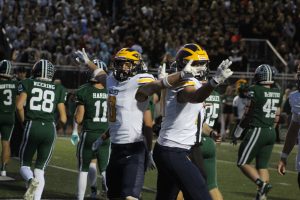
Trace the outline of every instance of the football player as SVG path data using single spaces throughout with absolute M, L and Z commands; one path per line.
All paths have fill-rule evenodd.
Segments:
M 248 97 L 250 99 L 246 107 L 244 115 L 242 119 L 235 129 L 234 136 L 239 139 L 244 129 L 247 128 L 244 138 L 239 148 L 237 165 L 246 176 L 255 183 L 258 187 L 256 198 L 258 200 L 266 199 L 267 192 L 272 188 L 270 181 L 268 169 L 268 165 L 276 137 L 275 129 L 274 128 L 279 121 L 280 109 L 282 98 L 282 94 L 280 90 L 273 86 L 274 80 L 274 71 L 268 64 L 262 64 L 256 68 L 254 78 L 255 84 L 249 87 Z M 255 157 L 256 161 L 256 166 L 254 167 L 250 164 Z
M 223 61 L 218 68 L 214 77 L 206 84 L 202 86 L 200 81 L 195 78 L 202 70 L 206 65 L 208 57 L 206 52 L 197 44 L 186 44 L 177 52 L 176 59 L 174 64 L 178 72 L 173 74 L 166 77 L 161 77 L 163 83 L 166 88 L 166 96 L 165 115 L 163 119 L 158 139 L 153 152 L 156 165 L 158 170 L 157 189 L 157 194 L 156 199 L 163 200 L 175 199 L 180 189 L 185 199 L 206 200 L 211 199 L 202 173 L 200 172 L 201 166 L 192 163 L 193 157 L 189 155 L 194 153 L 191 149 L 196 141 L 196 137 L 198 116 L 202 106 L 201 103 L 209 96 L 216 86 L 225 81 L 228 77 L 232 75 L 232 71 L 228 68 L 232 62 L 228 60 Z M 139 88 L 137 92 L 136 99 L 141 102 L 146 100 L 148 96 L 160 89 L 156 83 L 150 83 L 143 87 Z M 170 83 L 170 79 L 176 77 L 177 74 L 179 72 L 183 72 L 190 67 L 194 72 L 191 77 L 183 77 L 179 83 L 174 84 Z M 194 148 L 197 152 L 199 148 Z
M 66 122 L 66 116 L 65 105 L 64 105 L 66 93 L 61 84 L 57 85 L 52 82 L 55 70 L 54 66 L 50 61 L 42 59 L 35 63 L 32 69 L 32 78 L 26 79 L 20 82 L 18 87 L 19 93 L 19 97 L 16 104 L 18 116 L 21 122 L 25 125 L 22 143 L 20 149 L 20 173 L 28 184 L 28 188 L 24 196 L 24 199 L 32 199 L 39 200 L 41 197 L 45 183 L 44 175 L 44 171 L 50 160 L 55 143 L 56 137 L 56 125 L 54 122 L 54 112 L 57 108 L 61 124 Z M 31 169 L 32 160 L 35 154 L 37 152 L 37 156 L 33 173 Z M 26 101 L 26 111 L 24 116 L 24 105 Z
M 91 197 L 96 198 L 97 193 L 96 182 L 97 175 L 95 161 L 98 160 L 100 172 L 104 174 L 108 161 L 110 144 L 110 140 L 108 139 L 104 141 L 97 152 L 92 151 L 92 144 L 103 134 L 108 131 L 107 110 L 107 91 L 105 87 L 106 78 L 106 74 L 101 66 L 97 66 L 100 67 L 92 73 L 90 82 L 80 87 L 76 93 L 77 101 L 77 106 L 75 114 L 75 120 L 77 124 L 82 124 L 80 140 L 77 146 L 77 154 L 79 174 L 78 181 L 77 199 L 82 200 L 84 199 L 85 191 L 86 190 L 88 171 L 92 186 L 91 188 L 92 192 Z M 101 62 L 95 60 L 96 66 Z
M 17 86 L 17 82 L 12 80 L 11 81 L 12 75 L 12 66 L 10 61 L 6 60 L 2 60 L 0 63 L 0 130 L 2 149 L 1 172 L 1 176 L 6 176 L 6 165 L 8 164 L 10 157 L 10 141 L 13 129 L 14 129 L 15 117 L 16 104 Z
M 212 200 L 223 200 L 223 197 L 218 187 L 217 181 L 216 164 L 216 150 L 215 143 L 221 143 L 221 136 L 214 128 L 220 114 L 221 102 L 221 97 L 218 92 L 214 90 L 209 97 L 205 100 L 204 107 L 205 108 L 204 115 L 204 121 L 202 129 L 202 138 L 200 146 L 204 161 L 204 169 L 206 174 L 207 180 L 206 179 L 208 189 Z M 200 80 L 204 83 L 206 82 L 206 77 L 209 73 L 204 71 L 204 76 L 200 76 Z
M 297 83 L 298 91 L 296 91 L 292 92 L 289 96 L 289 104 L 291 105 L 292 117 L 288 130 L 285 141 L 284 145 L 278 165 L 278 173 L 283 176 L 286 172 L 287 159 L 295 144 L 298 136 L 298 150 L 297 159 L 296 164 L 297 162 L 298 178 L 298 185 L 300 189 L 300 135 L 300 101 L 299 102 L 300 95 L 300 65 L 298 65 L 297 72 Z
M 176 74 L 168 76 L 163 80 L 156 81 L 152 75 L 145 73 L 139 73 L 143 68 L 143 62 L 140 53 L 130 48 L 123 48 L 114 55 L 113 66 L 113 72 L 108 76 L 106 84 L 108 91 L 108 110 L 109 132 L 112 144 L 112 149 L 106 175 L 107 174 L 108 198 L 113 199 L 139 199 L 144 180 L 145 164 L 145 156 L 148 152 L 149 167 L 154 165 L 152 157 L 151 150 L 145 147 L 151 147 L 152 138 L 152 131 L 144 132 L 150 134 L 145 136 L 142 134 L 143 116 L 148 106 L 149 96 L 156 92 L 160 92 L 161 89 L 179 82 L 183 78 L 184 78 L 196 72 L 189 67 Z M 92 69 L 96 69 L 96 66 L 91 62 L 83 49 L 83 51 L 77 51 L 78 58 L 84 61 Z M 153 81 L 151 88 L 155 86 L 154 90 L 146 86 Z M 147 145 L 143 144 L 144 136 L 147 140 Z M 140 88 L 145 88 L 141 92 Z

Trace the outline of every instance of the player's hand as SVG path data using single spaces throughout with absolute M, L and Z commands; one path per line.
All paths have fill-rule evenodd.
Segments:
M 281 175 L 285 175 L 286 171 L 286 166 L 287 162 L 286 164 L 286 159 L 281 159 L 278 164 L 277 169 L 278 173 Z
M 92 151 L 98 151 L 98 150 L 102 144 L 103 142 L 103 141 L 102 137 L 99 137 L 92 145 Z
M 77 145 L 80 140 L 79 137 L 78 132 L 75 130 L 74 129 L 71 136 L 71 140 L 70 138 L 72 144 L 75 145 Z
M 181 72 L 181 77 L 182 79 L 194 77 L 197 73 L 197 69 L 196 67 L 192 67 L 192 65 L 191 65 L 193 61 L 194 60 L 190 60 L 186 65 L 182 71 Z
M 82 51 L 78 50 L 75 52 L 76 58 L 76 60 L 77 62 L 87 64 L 90 60 L 87 55 L 84 48 L 82 48 Z
M 222 140 L 221 135 L 221 134 L 214 130 L 210 132 L 210 136 L 215 142 L 219 144 L 219 142 L 220 144 Z
M 213 86 L 216 86 L 222 83 L 224 83 L 225 80 L 230 77 L 233 73 L 229 67 L 232 63 L 233 62 L 228 59 L 225 60 L 224 59 L 220 65 L 219 65 L 215 74 L 210 81 Z M 216 83 L 213 83 L 214 82 Z
M 166 73 L 166 63 L 163 63 L 160 67 L 159 65 L 158 74 L 158 79 L 162 79 L 168 76 L 168 73 Z
M 153 154 L 151 150 L 148 154 L 148 158 L 147 169 L 150 170 L 156 169 L 156 165 L 153 159 Z

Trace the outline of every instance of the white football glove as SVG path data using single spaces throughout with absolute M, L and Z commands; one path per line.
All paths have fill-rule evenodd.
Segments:
M 148 154 L 148 158 L 147 169 L 150 170 L 156 169 L 156 165 L 153 159 L 153 154 L 151 150 Z
M 84 63 L 87 64 L 90 60 L 87 55 L 84 48 L 82 48 L 82 51 L 78 50 L 75 52 L 76 57 L 76 61 L 80 63 Z
M 159 66 L 158 73 L 158 79 L 162 79 L 168 76 L 168 73 L 166 73 L 166 63 L 163 63 L 163 65 Z
M 193 61 L 194 60 L 190 60 L 186 65 L 182 71 L 181 72 L 181 77 L 182 79 L 194 77 L 197 73 L 197 68 L 191 66 L 191 65 Z
M 74 129 L 71 136 L 71 140 L 70 138 L 72 144 L 74 145 L 78 145 L 77 144 L 80 140 L 77 130 Z
M 103 142 L 103 140 L 100 136 L 92 145 L 92 151 L 98 151 L 98 150 L 102 144 Z
M 228 59 L 225 60 L 224 59 L 220 65 L 219 65 L 215 74 L 212 78 L 210 82 L 213 86 L 216 86 L 222 83 L 224 83 L 225 80 L 230 77 L 233 73 L 229 67 L 232 63 L 233 62 Z
M 244 130 L 243 128 L 238 125 L 237 126 L 234 132 L 234 137 L 239 138 Z

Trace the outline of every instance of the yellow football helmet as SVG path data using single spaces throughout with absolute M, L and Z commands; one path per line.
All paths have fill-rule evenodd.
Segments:
M 193 60 L 192 64 L 192 67 L 197 67 L 200 69 L 199 74 L 194 77 L 202 79 L 204 78 L 208 75 L 209 71 L 208 65 L 209 63 L 209 58 L 207 52 L 197 44 L 192 43 L 188 43 L 181 47 L 177 53 L 175 59 L 175 64 L 177 71 L 181 71 L 186 65 L 190 60 Z
M 140 53 L 130 48 L 123 48 L 119 51 L 118 51 L 114 57 L 113 64 L 113 74 L 115 78 L 119 81 L 124 81 L 131 77 L 135 75 L 142 70 L 143 61 Z

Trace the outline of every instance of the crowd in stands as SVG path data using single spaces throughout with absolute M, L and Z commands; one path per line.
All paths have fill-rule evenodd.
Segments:
M 73 65 L 72 52 L 84 47 L 91 57 L 97 57 L 108 63 L 115 51 L 125 46 L 133 46 L 142 53 L 147 64 L 152 67 L 158 66 L 165 54 L 172 58 L 179 47 L 183 44 L 190 42 L 196 42 L 206 48 L 211 60 L 211 67 L 215 68 L 220 61 L 237 52 L 243 56 L 243 45 L 240 38 L 267 38 L 288 63 L 289 71 L 293 72 L 300 58 L 300 0 L 266 0 L 262 1 L 252 0 L 242 0 L 238 1 L 226 0 L 184 0 L 104 0 L 17 0 L 0 0 L 0 23 L 5 29 L 13 48 L 12 61 L 35 63 L 36 51 L 57 65 Z M 235 70 L 243 70 L 243 62 Z

